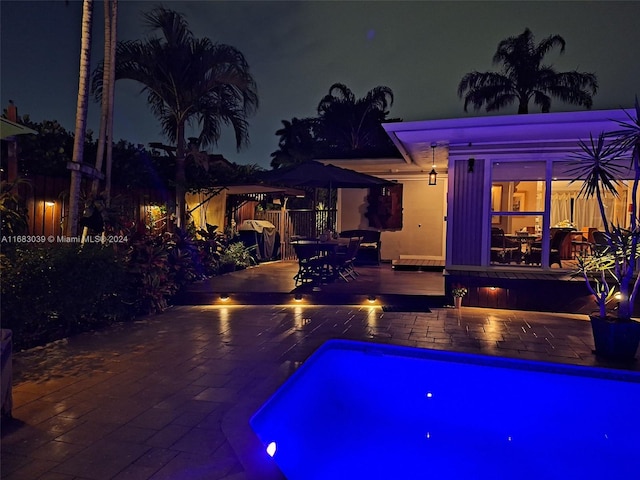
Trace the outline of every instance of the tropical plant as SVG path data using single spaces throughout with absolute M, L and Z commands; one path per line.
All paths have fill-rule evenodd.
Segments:
M 143 14 L 146 25 L 154 31 L 161 31 L 162 38 L 153 37 L 144 40 L 118 42 L 116 49 L 115 80 L 130 79 L 141 83 L 153 114 L 160 120 L 164 134 L 176 145 L 176 197 L 178 226 L 184 226 L 186 217 L 185 204 L 185 125 L 197 121 L 201 129 L 197 142 L 203 146 L 216 145 L 222 133 L 222 126 L 230 125 L 234 132 L 238 151 L 249 142 L 247 118 L 254 112 L 258 105 L 257 87 L 246 60 L 242 53 L 232 46 L 213 42 L 207 38 L 198 39 L 194 37 L 184 17 L 175 11 L 160 7 Z M 92 91 L 99 99 L 103 93 L 103 63 L 93 73 Z
M 597 303 L 600 317 L 605 318 L 610 313 L 606 305 L 616 293 L 617 309 L 615 316 L 620 320 L 629 320 L 633 313 L 633 308 L 640 286 L 640 276 L 636 275 L 637 266 L 640 255 L 640 223 L 638 217 L 638 188 L 640 184 L 640 105 L 636 97 L 635 106 L 635 117 L 627 112 L 629 120 L 620 123 L 618 130 L 602 134 L 588 142 L 580 141 L 581 152 L 575 156 L 576 166 L 570 171 L 582 185 L 579 194 L 587 198 L 596 198 L 603 223 L 608 246 L 601 251 L 597 251 L 591 256 L 580 258 L 578 267 Z M 628 171 L 633 177 L 629 202 L 631 213 L 628 229 L 614 224 L 608 219 L 603 199 L 606 194 L 618 196 L 618 188 L 629 176 Z M 629 158 L 629 165 L 625 167 L 622 161 Z
M 2 301 L 0 305 L 3 328 L 13 329 L 14 345 L 16 349 L 28 348 L 72 335 L 80 332 L 132 318 L 132 305 L 136 300 L 132 295 L 125 266 L 114 249 L 95 244 L 87 244 L 80 250 L 75 244 L 37 245 L 23 245 L 15 249 L 11 256 L 2 256 L 2 273 L 0 280 Z
M 178 286 L 173 277 L 169 258 L 170 252 L 169 247 L 162 236 L 137 235 L 133 237 L 125 257 L 125 262 L 128 272 L 131 276 L 131 284 L 135 292 L 137 313 L 145 314 L 161 312 L 168 307 L 170 298 L 178 291 Z
M 280 136 L 279 149 L 272 153 L 271 166 L 275 168 L 298 164 L 317 157 L 333 158 L 376 157 L 398 156 L 398 152 L 382 126 L 382 122 L 393 122 L 401 120 L 387 118 L 394 99 L 393 91 L 387 86 L 378 86 L 369 91 L 363 98 L 359 98 L 343 83 L 335 83 L 329 88 L 329 93 L 322 98 L 317 107 L 318 117 L 301 119 L 294 118 L 290 121 L 282 121 L 283 127 L 275 133 Z
M 309 118 L 299 119 L 294 117 L 291 121 L 282 120 L 283 127 L 274 133 L 280 137 L 278 145 L 279 149 L 271 154 L 272 159 L 271 164 L 271 168 L 280 168 L 299 164 L 314 158 L 317 147 L 317 129 L 318 119 L 314 118 Z
M 256 262 L 251 253 L 257 246 L 247 247 L 241 242 L 230 242 L 223 250 L 219 259 L 219 274 L 238 269 L 243 269 L 255 264 Z
M 546 54 L 555 47 L 560 47 L 560 54 L 565 51 L 565 40 L 559 35 L 551 35 L 535 45 L 533 33 L 527 28 L 522 34 L 502 40 L 499 44 L 493 58 L 493 64 L 502 64 L 502 70 L 498 72 L 471 72 L 464 75 L 458 86 L 458 96 L 464 99 L 464 110 L 467 111 L 469 105 L 473 106 L 474 110 L 480 110 L 484 105 L 487 112 L 496 111 L 517 102 L 519 115 L 529 113 L 529 104 L 532 100 L 545 113 L 550 111 L 552 97 L 570 104 L 591 108 L 593 95 L 597 94 L 598 84 L 596 74 L 574 71 L 558 72 L 551 66 L 542 63 Z
M 331 86 L 327 95 L 322 98 L 317 107 L 319 118 L 319 137 L 323 143 L 327 154 L 379 156 L 397 155 L 397 151 L 382 126 L 382 122 L 397 121 L 399 119 L 386 119 L 389 113 L 388 108 L 392 106 L 394 98 L 393 91 L 387 86 L 378 86 L 369 91 L 363 98 L 359 98 L 345 85 L 337 82 Z
M 3 236 L 25 235 L 28 231 L 28 213 L 27 208 L 24 202 L 17 193 L 18 186 L 22 184 L 29 184 L 25 180 L 19 179 L 12 182 L 4 181 L 0 182 L 0 234 Z M 7 244 L 2 247 L 7 247 Z

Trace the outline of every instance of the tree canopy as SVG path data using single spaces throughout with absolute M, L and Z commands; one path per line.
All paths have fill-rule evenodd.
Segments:
M 359 98 L 343 83 L 335 83 L 330 88 L 328 94 L 321 99 L 317 107 L 318 116 L 301 119 L 294 118 L 290 121 L 282 120 L 283 127 L 274 133 L 280 137 L 279 149 L 271 154 L 272 158 L 271 166 L 275 168 L 298 163 L 314 158 L 354 158 L 399 156 L 397 150 L 382 127 L 382 123 L 401 120 L 387 118 L 394 99 L 392 90 L 385 86 L 378 86 L 369 91 L 363 98 Z
M 543 64 L 544 56 L 554 48 L 560 47 L 560 54 L 565 51 L 565 40 L 559 35 L 550 35 L 536 45 L 533 33 L 527 28 L 522 34 L 502 40 L 499 44 L 493 58 L 493 65 L 502 65 L 501 72 L 472 72 L 465 74 L 458 86 L 458 96 L 464 99 L 464 110 L 467 111 L 470 104 L 477 111 L 484 107 L 487 112 L 500 110 L 514 103 L 518 103 L 518 114 L 529 113 L 529 105 L 531 101 L 545 113 L 550 111 L 552 98 L 571 104 L 591 108 L 593 95 L 597 94 L 598 84 L 596 74 L 575 71 L 557 72 L 552 66 Z
M 254 113 L 258 106 L 257 86 L 244 55 L 236 47 L 214 42 L 207 38 L 195 38 L 182 14 L 163 7 L 157 7 L 142 15 L 146 24 L 153 32 L 160 32 L 161 36 L 139 40 L 119 42 L 116 48 L 115 80 L 130 79 L 142 84 L 150 109 L 159 120 L 164 134 L 176 147 L 176 197 L 178 225 L 184 225 L 185 216 L 185 125 L 197 123 L 200 129 L 198 144 L 203 146 L 216 145 L 225 126 L 231 126 L 236 140 L 236 147 L 240 149 L 249 143 L 248 123 L 247 118 Z M 93 73 L 92 91 L 99 98 L 102 92 L 102 64 Z

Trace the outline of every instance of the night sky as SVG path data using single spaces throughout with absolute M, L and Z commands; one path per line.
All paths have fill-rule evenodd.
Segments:
M 221 153 L 231 161 L 242 164 L 257 163 L 267 168 L 279 138 L 275 134 L 285 120 L 316 115 L 317 104 L 333 83 L 345 83 L 359 98 L 378 85 L 390 86 L 396 97 L 389 116 L 411 121 L 485 114 L 463 111 L 463 103 L 456 95 L 458 82 L 466 72 L 494 70 L 491 60 L 499 40 L 520 34 L 528 26 L 538 41 L 551 34 L 560 34 L 567 42 L 565 54 L 559 57 L 556 49 L 545 59 L 560 71 L 576 69 L 597 74 L 601 90 L 594 98 L 594 109 L 632 107 L 635 94 L 640 95 L 640 1 L 540 2 L 322 1 L 256 1 L 174 1 L 161 3 L 184 14 L 196 36 L 237 47 L 246 56 L 257 82 L 261 105 L 257 114 L 249 119 L 251 146 L 237 154 L 231 129 L 224 132 L 219 145 L 208 150 L 212 153 Z M 1 41 L 1 104 L 4 109 L 11 98 L 22 114 L 29 114 L 33 121 L 56 120 L 73 132 L 76 104 L 82 3 L 78 1 L 0 1 Z M 163 140 L 159 124 L 149 110 L 139 85 L 131 81 L 119 81 L 116 88 L 114 138 L 142 144 Z M 118 40 L 143 38 L 146 34 L 139 13 L 154 8 L 155 2 L 119 0 Z M 103 59 L 103 2 L 95 1 L 92 66 Z M 99 104 L 91 101 L 88 127 L 97 133 Z M 569 111 L 577 108 L 553 100 L 552 111 Z M 515 105 L 501 114 L 517 113 Z

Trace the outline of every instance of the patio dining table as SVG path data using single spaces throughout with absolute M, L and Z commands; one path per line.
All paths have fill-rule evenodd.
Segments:
M 336 264 L 336 253 L 347 245 L 343 239 L 335 239 L 323 241 L 316 239 L 294 240 L 291 243 L 296 251 L 300 268 L 294 279 L 298 282 L 303 283 L 315 281 L 327 282 L 335 279 L 337 275 Z M 305 258 L 300 258 L 299 254 L 300 250 L 306 252 Z

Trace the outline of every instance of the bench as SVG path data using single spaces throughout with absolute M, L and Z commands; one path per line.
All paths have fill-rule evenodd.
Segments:
M 381 232 L 376 230 L 356 229 L 342 231 L 339 235 L 341 238 L 362 237 L 362 241 L 358 249 L 355 262 L 356 265 L 380 265 L 380 259 L 381 239 L 380 241 Z

